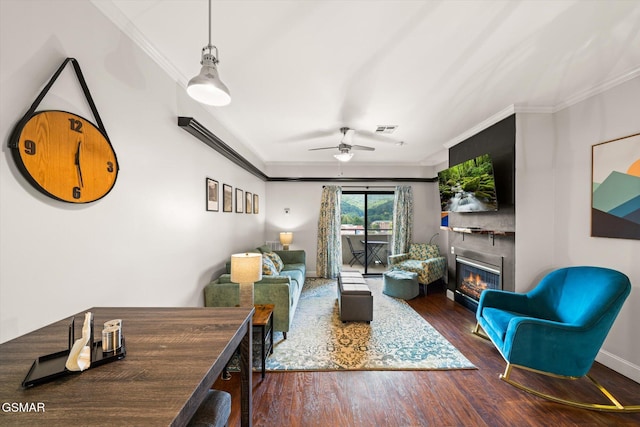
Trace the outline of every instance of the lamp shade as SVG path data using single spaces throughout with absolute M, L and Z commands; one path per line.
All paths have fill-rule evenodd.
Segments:
M 289 245 L 292 243 L 293 239 L 293 233 L 291 232 L 281 232 L 280 235 L 280 242 L 283 246 L 283 250 L 289 250 Z
M 243 253 L 241 254 L 233 254 L 231 257 L 231 281 L 235 283 L 253 283 L 262 279 L 262 254 L 258 253 Z
M 231 100 L 230 92 L 226 85 L 220 80 L 216 65 L 211 61 L 204 61 L 203 65 L 199 74 L 190 80 L 187 87 L 187 92 L 192 98 L 201 103 L 214 106 L 221 106 L 228 105 Z
M 293 233 L 291 232 L 280 232 L 280 243 L 287 246 L 291 244 L 293 240 Z

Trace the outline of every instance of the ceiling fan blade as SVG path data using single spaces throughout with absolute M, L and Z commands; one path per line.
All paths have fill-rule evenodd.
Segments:
M 284 143 L 299 142 L 303 142 L 309 140 L 329 137 L 336 134 L 336 130 L 315 130 L 317 131 L 312 131 L 295 135 L 292 135 L 281 140 L 278 142 Z
M 329 149 L 335 149 L 339 147 L 333 146 L 332 147 L 328 147 L 314 148 L 307 150 L 310 151 L 324 150 Z
M 356 130 L 347 128 L 341 141 L 341 143 L 350 145 L 352 142 L 353 135 L 355 134 L 355 131 Z
M 360 145 L 353 145 L 350 147 L 354 150 L 371 151 L 375 151 L 375 148 L 371 147 L 364 146 Z

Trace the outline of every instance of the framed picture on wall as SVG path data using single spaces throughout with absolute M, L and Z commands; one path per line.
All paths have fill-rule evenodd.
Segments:
M 248 214 L 252 214 L 252 193 L 248 192 L 245 192 L 245 213 Z
M 592 184 L 591 237 L 601 237 L 631 239 L 640 239 L 640 181 L 640 133 L 593 145 L 592 150 Z
M 236 197 L 236 208 L 235 212 L 238 213 L 243 213 L 243 204 L 244 206 L 243 197 L 243 190 L 238 188 L 237 187 L 235 191 Z
M 223 184 L 223 212 L 232 212 L 233 199 L 232 196 L 232 186 L 227 184 Z
M 210 211 L 219 212 L 219 186 L 218 181 L 208 178 L 206 178 L 206 210 Z
M 258 214 L 259 212 L 259 196 L 256 194 L 254 194 L 253 197 L 253 212 L 254 214 Z

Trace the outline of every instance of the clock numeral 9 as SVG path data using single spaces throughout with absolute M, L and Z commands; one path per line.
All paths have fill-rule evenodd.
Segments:
M 70 129 L 73 131 L 80 133 L 83 133 L 82 128 L 83 123 L 79 120 L 71 118 L 69 118 L 70 125 Z
M 24 150 L 26 154 L 31 155 L 35 155 L 36 153 L 36 144 L 34 141 L 30 140 L 25 140 L 24 143 Z
M 107 171 L 111 173 L 112 172 L 114 172 L 114 166 L 113 162 L 109 161 L 108 163 L 107 161 Z
M 74 199 L 79 199 L 81 196 L 81 189 L 78 187 L 73 187 L 73 191 L 72 195 Z

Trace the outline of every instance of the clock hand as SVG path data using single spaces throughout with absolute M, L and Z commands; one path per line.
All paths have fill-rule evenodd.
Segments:
M 77 150 L 75 156 L 75 163 L 79 179 L 79 183 L 80 187 L 83 187 L 83 182 L 81 169 L 80 164 L 80 149 L 82 140 L 78 142 Z

